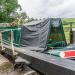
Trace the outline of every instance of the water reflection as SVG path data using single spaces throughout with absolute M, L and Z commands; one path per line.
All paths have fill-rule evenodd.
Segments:
M 0 72 L 0 75 L 23 75 L 25 74 L 17 71 L 12 71 L 14 72 L 7 72 L 9 73 L 5 72 Z
M 24 75 L 24 73 L 20 73 L 20 72 L 15 71 L 10 74 L 8 75 Z
M 14 65 L 7 59 L 1 55 L 0 56 L 0 75 L 25 75 L 23 74 L 27 75 L 27 74 L 25 74 L 30 71 L 33 71 L 34 74 L 29 74 L 29 72 L 28 75 L 39 75 L 40 74 L 38 74 L 34 71 L 28 67 L 23 64 L 24 68 L 22 70 L 22 67 L 21 69 L 19 65 L 17 69 L 16 67 L 14 71 Z
M 14 65 L 10 62 L 8 61 L 10 60 L 8 60 L 4 57 L 1 55 L 0 56 L 0 75 L 24 75 L 24 72 L 19 71 L 18 69 L 16 70 L 14 70 Z

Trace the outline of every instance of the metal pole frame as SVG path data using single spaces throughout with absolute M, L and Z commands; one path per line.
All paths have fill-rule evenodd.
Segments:
M 3 41 L 2 32 L 5 32 L 10 31 L 11 33 L 11 45 L 10 45 L 14 56 L 15 53 L 13 41 L 14 39 L 14 34 L 12 29 L 10 30 L 6 30 L 0 31 L 1 37 L 1 44 L 2 50 L 4 50 Z

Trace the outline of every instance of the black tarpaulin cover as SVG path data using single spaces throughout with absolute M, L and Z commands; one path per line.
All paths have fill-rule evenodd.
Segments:
M 46 49 L 46 45 L 49 31 L 50 31 L 50 20 L 49 19 L 46 19 L 38 21 L 33 21 L 24 25 L 22 25 L 21 32 L 21 36 L 20 45 L 23 47 L 27 48 L 31 50 L 45 50 Z

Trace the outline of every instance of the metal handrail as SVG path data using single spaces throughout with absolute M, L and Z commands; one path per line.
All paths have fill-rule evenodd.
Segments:
M 4 45 L 2 35 L 3 31 L 4 32 L 10 31 L 11 33 L 11 44 L 10 45 L 14 56 L 15 51 L 14 48 L 13 40 L 15 39 L 13 39 L 14 35 L 13 30 L 16 30 L 14 29 L 9 29 L 11 30 L 6 30 L 0 31 L 1 37 L 1 46 L 3 51 L 4 49 Z

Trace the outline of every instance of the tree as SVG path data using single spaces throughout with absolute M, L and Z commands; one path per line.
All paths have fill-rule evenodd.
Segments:
M 1 23 L 6 22 L 15 22 L 16 24 L 20 24 L 32 21 L 35 20 L 33 18 L 29 18 L 29 17 L 26 13 L 21 11 L 22 10 L 20 5 L 18 4 L 18 0 L 0 0 L 0 22 L 3 22 Z M 18 8 L 21 12 L 17 12 Z
M 15 16 L 15 22 L 17 25 L 21 25 L 25 23 L 30 22 L 36 19 L 32 18 L 31 18 L 24 12 L 20 12 L 22 13 L 17 13 Z
M 27 18 L 27 14 L 24 12 L 20 12 L 22 13 L 16 13 L 15 18 L 15 22 L 16 24 L 20 24 L 24 23 Z
M 9 21 L 10 22 L 14 20 L 13 16 L 15 12 L 18 8 L 21 9 L 21 6 L 19 5 L 17 0 L 0 0 L 0 21 Z

